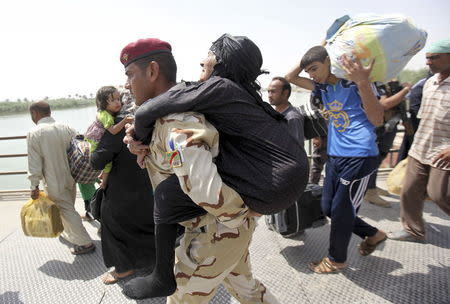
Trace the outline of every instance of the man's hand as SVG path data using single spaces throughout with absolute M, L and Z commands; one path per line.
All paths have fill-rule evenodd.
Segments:
M 351 59 L 345 55 L 343 55 L 342 60 L 342 66 L 347 75 L 347 78 L 357 84 L 364 82 L 369 82 L 369 77 L 375 63 L 375 59 L 372 60 L 368 67 L 364 67 L 359 59 L 354 55 L 355 59 Z
M 133 140 L 134 132 L 134 125 L 133 125 L 129 123 L 125 124 L 125 129 L 126 135 L 123 140 L 124 143 L 127 144 L 128 144 L 130 140 Z
M 124 119 L 126 123 L 125 126 L 129 125 L 129 124 L 131 125 L 132 124 L 134 120 L 134 116 L 132 115 L 126 115 Z
M 432 164 L 436 166 L 437 168 L 444 169 L 450 167 L 450 147 L 448 147 L 440 152 L 434 159 L 432 162 Z
M 147 154 L 147 152 L 142 152 L 137 154 L 137 162 L 139 166 L 141 169 L 145 169 L 146 167 L 145 161 L 145 157 Z
M 408 82 L 405 82 L 400 85 L 404 88 L 407 88 L 409 92 L 410 88 L 411 90 L 412 84 Z
M 312 139 L 313 147 L 318 149 L 319 148 L 322 146 L 322 141 L 321 137 L 316 137 Z
M 31 199 L 35 200 L 38 199 L 40 190 L 39 191 L 39 187 L 34 188 L 36 189 L 31 190 L 30 195 Z
M 123 140 L 123 142 L 128 145 L 127 146 L 129 150 L 132 154 L 138 155 L 142 155 L 143 153 L 145 156 L 148 152 L 148 147 L 147 145 L 143 145 L 142 142 L 134 140 L 134 126 L 129 124 L 128 124 L 124 127 L 126 127 L 126 134 Z
M 142 142 L 138 141 L 135 141 L 135 140 L 131 138 L 132 139 L 128 139 L 128 143 L 127 146 L 129 150 L 132 154 L 139 155 L 144 155 L 144 156 L 148 153 L 149 149 L 147 145 L 143 145 Z M 124 140 L 125 142 L 125 139 Z

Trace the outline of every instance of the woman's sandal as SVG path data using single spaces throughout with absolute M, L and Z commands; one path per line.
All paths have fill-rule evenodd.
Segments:
M 105 274 L 101 279 L 103 283 L 103 284 L 108 285 L 114 284 L 128 277 L 133 274 L 135 273 L 133 272 L 135 271 L 131 270 L 124 273 L 127 275 L 123 276 L 122 275 L 124 274 L 121 274 L 121 276 L 118 275 L 116 271 L 110 271 Z
M 368 238 L 366 237 L 359 245 L 359 252 L 362 256 L 366 256 L 369 255 L 374 252 L 378 245 L 385 241 L 387 239 L 387 235 L 385 235 L 384 238 L 383 238 L 374 244 L 372 244 L 368 243 Z
M 322 261 L 317 262 L 313 262 L 308 265 L 311 270 L 316 273 L 321 274 L 326 274 L 337 273 L 344 269 L 347 266 L 341 266 L 333 265 L 331 261 L 326 257 L 321 260 Z

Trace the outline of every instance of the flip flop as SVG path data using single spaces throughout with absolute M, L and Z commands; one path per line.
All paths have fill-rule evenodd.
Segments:
M 367 240 L 369 238 L 364 239 L 359 245 L 359 253 L 363 256 L 367 256 L 374 252 L 378 245 L 385 241 L 388 238 L 386 234 L 383 239 L 379 240 L 377 243 L 373 244 L 368 243 Z
M 314 272 L 320 274 L 327 274 L 338 273 L 342 270 L 347 266 L 338 266 L 334 265 L 330 262 L 328 258 L 326 258 L 326 257 L 321 260 L 322 261 L 309 263 L 308 267 Z

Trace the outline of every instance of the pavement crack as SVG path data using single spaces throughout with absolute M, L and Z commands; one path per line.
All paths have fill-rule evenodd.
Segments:
M 98 304 L 102 303 L 103 300 L 105 296 L 106 292 L 105 290 L 104 290 L 101 297 L 99 302 L 98 303 Z
M 15 232 L 19 229 L 17 228 L 15 229 L 7 235 L 2 239 L 0 240 L 0 244 L 4 241 Z

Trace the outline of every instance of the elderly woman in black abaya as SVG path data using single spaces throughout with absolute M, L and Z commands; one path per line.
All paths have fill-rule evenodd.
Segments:
M 115 136 L 106 131 L 100 142 L 97 149 L 92 155 L 91 164 L 97 169 L 103 168 L 109 161 L 114 163 L 108 179 L 108 184 L 105 190 L 101 208 L 101 239 L 103 258 L 106 267 L 114 267 L 115 269 L 107 273 L 102 279 L 105 284 L 112 284 L 134 273 L 139 268 L 153 268 L 155 259 L 153 209 L 154 202 L 153 193 L 146 170 L 140 169 L 136 162 L 136 156 L 131 154 L 123 142 L 125 131 L 123 130 Z M 124 115 L 119 115 L 115 120 L 120 120 Z

